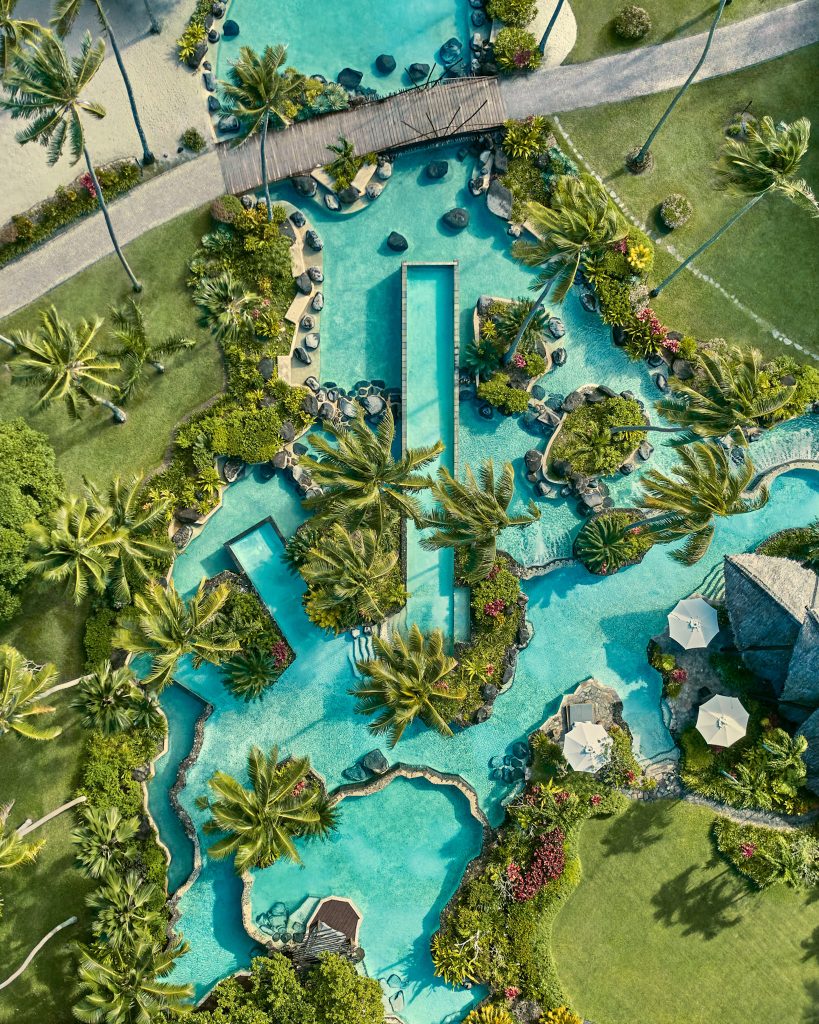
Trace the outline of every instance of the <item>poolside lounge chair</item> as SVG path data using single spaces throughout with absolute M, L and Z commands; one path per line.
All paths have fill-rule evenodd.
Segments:
M 569 704 L 566 709 L 567 727 L 568 731 L 576 724 L 584 722 L 594 722 L 594 709 L 592 704 L 588 702 Z

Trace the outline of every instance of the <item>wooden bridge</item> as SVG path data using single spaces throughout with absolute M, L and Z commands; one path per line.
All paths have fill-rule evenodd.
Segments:
M 269 178 L 273 181 L 310 171 L 332 159 L 326 147 L 342 136 L 350 141 L 359 155 L 395 149 L 422 142 L 430 143 L 468 132 L 494 129 L 506 120 L 505 108 L 496 78 L 467 77 L 409 90 L 381 100 L 366 103 L 343 112 L 300 122 L 268 136 L 266 150 Z M 237 194 L 260 187 L 261 183 L 259 139 L 254 137 L 237 146 L 223 145 L 219 147 L 221 167 L 227 191 Z

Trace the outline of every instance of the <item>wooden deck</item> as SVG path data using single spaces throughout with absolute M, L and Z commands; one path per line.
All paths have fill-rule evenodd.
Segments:
M 353 143 L 357 154 L 386 151 L 421 142 L 442 139 L 461 133 L 495 128 L 506 120 L 505 108 L 496 78 L 469 78 L 443 81 L 425 89 L 411 90 L 346 111 L 298 123 L 268 136 L 267 147 L 268 172 L 271 182 L 309 171 L 328 162 L 331 156 L 326 147 L 343 136 Z M 260 187 L 261 179 L 258 138 L 254 137 L 237 147 L 225 144 L 218 147 L 221 165 L 227 191 L 237 194 Z

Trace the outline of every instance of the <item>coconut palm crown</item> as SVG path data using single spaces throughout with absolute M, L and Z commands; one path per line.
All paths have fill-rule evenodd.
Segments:
M 120 399 L 124 402 L 137 395 L 144 389 L 147 367 L 151 367 L 158 374 L 165 374 L 165 366 L 162 360 L 181 351 L 191 348 L 196 344 L 196 340 L 174 332 L 161 339 L 152 339 L 149 334 L 143 311 L 140 305 L 131 298 L 122 307 L 111 309 L 111 337 L 117 344 L 124 378 L 119 386 Z
M 0 76 L 4 73 L 8 67 L 15 52 L 19 50 L 21 46 L 36 39 L 43 28 L 36 20 L 14 17 L 15 9 L 19 0 L 0 0 Z
M 465 689 L 452 686 L 446 678 L 457 665 L 456 660 L 445 653 L 443 632 L 437 628 L 426 638 L 414 623 L 406 638 L 396 629 L 388 642 L 373 635 L 375 658 L 358 662 L 358 670 L 364 677 L 363 683 L 349 692 L 358 698 L 356 713 L 375 717 L 368 727 L 375 735 L 388 734 L 390 746 L 394 747 L 410 724 L 417 718 L 446 737 L 453 735 L 449 722 L 465 694 Z
M 31 666 L 17 649 L 9 645 L 0 645 L 0 737 L 12 731 L 20 736 L 36 740 L 51 740 L 63 731 L 57 726 L 37 726 L 30 719 L 54 712 L 54 707 L 40 703 L 43 693 L 53 686 L 57 677 L 57 671 L 54 665 L 48 664 L 39 668 Z
M 540 519 L 540 511 L 533 501 L 529 502 L 526 513 L 510 517 L 507 511 L 514 495 L 514 471 L 511 463 L 505 462 L 497 481 L 492 459 L 483 462 L 477 480 L 470 466 L 465 467 L 464 480 L 457 480 L 444 466 L 439 470 L 438 479 L 433 488 L 433 494 L 440 506 L 425 516 L 423 526 L 432 528 L 432 534 L 421 541 L 426 549 L 455 548 L 465 553 L 464 577 L 468 583 L 475 583 L 487 577 L 496 559 L 496 539 L 502 530 L 512 527 L 525 527 Z
M 8 819 L 12 810 L 14 800 L 4 805 L 0 805 L 0 870 L 11 869 L 24 864 L 33 862 L 44 844 L 44 840 L 33 842 L 24 839 L 18 830 L 8 825 Z

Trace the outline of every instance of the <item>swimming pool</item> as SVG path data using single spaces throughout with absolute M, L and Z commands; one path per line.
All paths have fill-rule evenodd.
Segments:
M 697 567 L 678 566 L 662 547 L 652 550 L 642 563 L 606 579 L 593 578 L 579 566 L 568 566 L 524 584 L 536 636 L 520 656 L 514 686 L 497 701 L 490 721 L 444 740 L 417 725 L 387 757 L 460 774 L 474 789 L 490 822 L 499 823 L 508 788 L 490 776 L 489 758 L 507 752 L 554 711 L 561 696 L 591 674 L 619 691 L 643 757 L 658 757 L 671 746 L 660 712 L 660 677 L 646 665 L 645 646 L 677 599 L 692 593 L 727 552 L 748 551 L 772 532 L 819 517 L 819 474 L 794 471 L 774 481 L 768 507 L 718 524 L 712 548 Z M 342 220 L 311 208 L 325 242 L 327 311 L 322 376 L 346 383 L 373 377 L 400 384 L 400 257 L 383 252 L 382 240 L 393 227 L 410 237 L 412 260 L 459 260 L 462 337 L 469 337 L 471 306 L 482 291 L 513 296 L 524 294 L 531 275 L 511 260 L 502 226 L 465 192 L 469 169 L 448 149 L 434 153 L 451 161 L 445 181 L 428 185 L 423 172 L 430 153 L 405 154 L 396 165 L 392 184 L 369 210 Z M 214 705 L 198 760 L 179 799 L 200 830 L 206 816 L 194 806 L 216 766 L 243 779 L 249 744 L 310 757 L 331 788 L 343 782 L 341 771 L 377 745 L 349 694 L 356 649 L 347 637 L 327 637 L 308 623 L 301 606 L 302 582 L 281 566 L 281 539 L 268 523 L 232 546 L 296 651 L 296 659 L 260 704 L 246 705 L 228 695 L 215 668 L 181 663 L 178 676 L 189 688 Z M 414 938 L 407 950 L 408 1003 L 401 1015 L 410 1024 L 436 1024 L 470 1002 L 470 993 L 451 993 L 430 976 L 426 950 L 452 879 L 462 871 L 474 850 L 462 800 L 404 786 L 399 779 L 378 795 L 342 803 L 341 837 L 336 845 L 306 847 L 306 869 L 292 874 L 283 864 L 260 874 L 253 907 L 308 895 L 359 894 L 370 916 L 382 913 L 374 896 L 369 907 L 367 863 L 375 842 L 387 850 L 378 884 L 402 907 L 411 905 L 416 882 L 382 831 L 389 817 L 423 828 L 434 820 L 446 848 L 434 847 L 417 907 L 397 917 L 395 927 Z M 181 927 L 192 947 L 174 971 L 174 979 L 195 981 L 199 992 L 248 961 L 254 944 L 242 928 L 239 907 L 241 885 L 230 864 L 205 859 L 201 876 L 180 899 Z M 269 515 L 287 536 L 304 517 L 294 490 L 279 476 L 267 481 L 253 468 L 225 493 L 223 506 L 178 559 L 173 573 L 180 591 L 191 592 L 202 577 L 233 566 L 224 544 Z M 582 310 L 572 295 L 562 308 L 569 361 L 542 380 L 548 391 L 565 394 L 584 382 L 605 382 L 651 402 L 657 391 L 642 365 L 629 363 L 596 318 Z M 460 404 L 459 463 L 520 458 L 535 442 L 514 418 L 482 420 L 471 403 Z M 542 502 L 543 518 L 535 527 L 504 536 L 502 545 L 532 565 L 564 545 L 580 520 L 565 502 Z M 752 449 L 760 468 L 819 450 L 819 424 L 808 418 L 772 431 Z M 366 932 L 366 968 L 378 977 L 396 958 L 389 930 Z M 455 236 L 439 226 L 440 213 L 457 204 L 470 209 L 471 227 Z M 164 836 L 183 870 L 190 851 L 160 821 Z M 615 501 L 626 502 L 635 485 L 633 477 L 613 482 Z M 650 464 L 664 465 L 671 452 L 659 446 Z M 185 728 L 177 709 L 171 708 L 171 729 Z M 517 501 L 528 499 L 526 480 L 519 476 Z M 357 830 L 370 830 L 371 843 L 362 843 Z M 293 196 L 286 184 L 278 193 Z
M 223 39 L 219 44 L 217 70 L 220 77 L 226 77 L 230 61 L 236 60 L 241 46 L 250 45 L 259 52 L 266 45 L 285 44 L 288 49 L 288 63 L 306 75 L 321 74 L 333 82 L 345 66 L 363 72 L 362 85 L 387 94 L 411 84 L 404 69 L 417 62 L 432 65 L 443 43 L 455 36 L 466 46 L 474 30 L 469 25 L 469 6 L 466 0 L 413 0 L 401 3 L 343 3 L 336 0 L 233 0 L 228 15 L 240 25 L 240 35 Z M 389 75 L 382 75 L 375 66 L 376 58 L 382 53 L 394 56 L 397 68 Z

